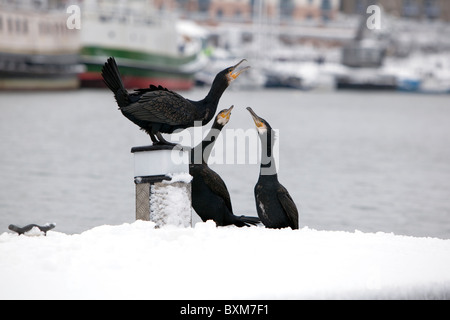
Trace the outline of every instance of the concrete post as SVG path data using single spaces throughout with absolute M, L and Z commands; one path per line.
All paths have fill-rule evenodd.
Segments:
M 190 151 L 177 146 L 148 146 L 146 147 L 135 147 L 130 151 L 134 154 L 135 174 L 134 180 L 136 187 L 136 220 L 152 221 L 156 223 L 156 227 L 161 227 L 165 225 L 173 225 L 187 227 L 192 226 L 191 188 L 189 170 L 189 157 Z

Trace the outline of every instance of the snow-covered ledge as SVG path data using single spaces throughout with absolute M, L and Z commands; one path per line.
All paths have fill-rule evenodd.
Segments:
M 431 238 L 418 238 L 382 233 L 319 231 L 305 227 L 299 230 L 274 230 L 261 227 L 239 228 L 232 226 L 219 228 L 211 221 L 198 223 L 192 228 L 166 226 L 156 229 L 153 222 L 137 221 L 119 226 L 100 226 L 81 234 L 69 235 L 53 231 L 48 232 L 46 237 L 29 237 L 10 232 L 0 233 L 0 299 L 220 299 L 417 299 L 450 299 L 450 241 Z M 237 277 L 238 282 L 218 276 L 231 273 Z

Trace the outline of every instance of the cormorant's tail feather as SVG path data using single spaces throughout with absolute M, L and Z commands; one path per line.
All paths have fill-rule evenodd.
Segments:
M 259 218 L 257 217 L 242 216 L 238 216 L 237 219 L 237 221 L 235 223 L 236 226 L 241 227 L 245 226 L 250 227 L 251 225 L 255 226 L 259 224 L 261 222 Z
M 114 94 L 117 102 L 120 108 L 125 107 L 128 103 L 128 93 L 123 84 L 119 70 L 116 62 L 114 57 L 110 57 L 104 65 L 102 69 L 102 76 L 105 83 L 108 87 Z

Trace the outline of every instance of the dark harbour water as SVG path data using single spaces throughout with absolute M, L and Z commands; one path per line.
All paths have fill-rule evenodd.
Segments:
M 450 96 L 391 93 L 347 92 L 306 92 L 276 90 L 254 91 L 234 91 L 229 89 L 221 99 L 220 109 L 235 105 L 230 122 L 226 128 L 230 130 L 254 130 L 254 124 L 245 108 L 250 106 L 279 131 L 279 179 L 290 192 L 299 207 L 301 226 L 321 230 L 388 232 L 404 235 L 450 239 Z M 134 221 L 133 159 L 130 150 L 132 146 L 149 145 L 149 138 L 119 112 L 111 93 L 105 90 L 83 90 L 51 93 L 29 92 L 0 92 L 0 233 L 6 232 L 10 223 L 20 224 L 55 222 L 59 232 L 78 233 L 103 224 L 120 224 Z M 258 164 L 213 164 L 213 168 L 222 176 L 230 191 L 234 208 L 237 214 L 256 215 L 253 191 L 259 172 Z M 205 90 L 197 89 L 183 94 L 194 100 L 203 98 Z

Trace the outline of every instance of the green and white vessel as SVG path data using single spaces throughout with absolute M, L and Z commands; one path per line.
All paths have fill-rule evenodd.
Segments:
M 151 0 L 135 0 L 129 1 L 109 0 L 103 1 L 85 0 L 83 8 L 81 40 L 82 46 L 80 57 L 82 62 L 86 67 L 86 71 L 80 75 L 82 86 L 89 87 L 103 86 L 101 74 L 101 69 L 108 57 L 114 56 L 120 68 L 125 87 L 130 88 L 145 88 L 151 84 L 158 85 L 174 90 L 188 90 L 195 84 L 194 74 L 203 67 L 207 60 L 203 55 L 203 38 L 199 33 L 193 34 L 188 31 L 192 29 L 183 25 L 184 22 L 178 20 L 173 12 L 157 9 Z

